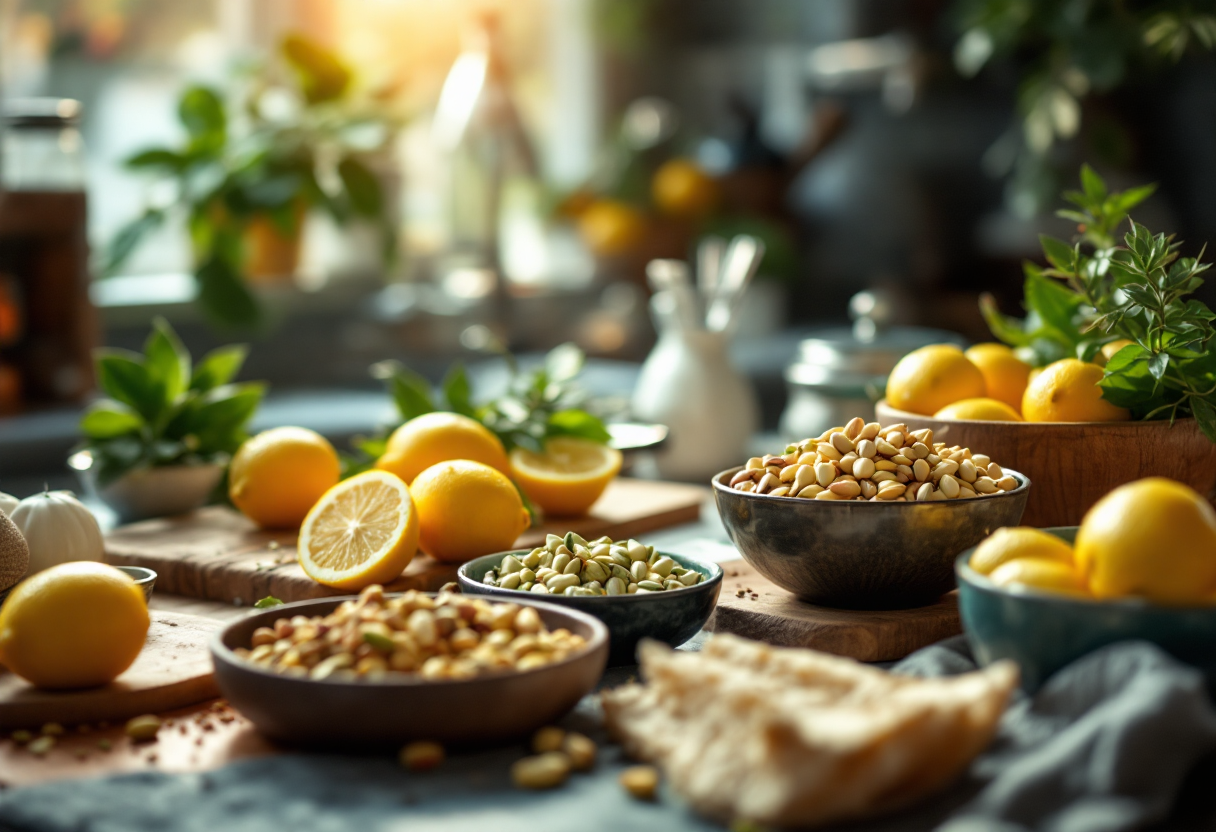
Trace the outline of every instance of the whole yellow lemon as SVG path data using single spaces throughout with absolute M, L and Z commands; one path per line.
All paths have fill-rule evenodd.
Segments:
M 1018 358 L 1008 346 L 997 343 L 982 343 L 971 347 L 964 352 L 965 356 L 979 368 L 985 380 L 987 397 L 1003 402 L 1015 411 L 1020 409 L 1023 396 L 1032 367 Z
M 681 158 L 669 160 L 659 167 L 652 180 L 652 197 L 656 205 L 662 212 L 676 217 L 699 218 L 711 213 L 719 201 L 719 190 L 717 182 L 692 160 Z
M 1100 598 L 1140 596 L 1169 605 L 1198 602 L 1216 591 L 1216 510 L 1193 489 L 1167 478 L 1151 477 L 1120 486 L 1101 498 L 1084 516 L 1075 543 L 1076 563 L 1094 595 Z
M 1060 538 L 1034 527 L 1001 527 L 977 546 L 969 561 L 969 566 L 981 574 L 990 574 L 999 567 L 1013 560 L 1025 558 L 1056 561 L 1072 566 L 1074 562 L 1073 548 Z
M 409 487 L 419 519 L 419 541 L 422 549 L 436 559 L 447 562 L 461 562 L 479 556 L 509 549 L 530 523 L 530 517 L 514 484 L 503 474 L 490 466 L 467 460 L 451 460 L 438 463 L 421 472 Z
M 1026 587 L 1074 595 L 1089 595 L 1082 577 L 1072 565 L 1054 560 L 1035 558 L 1019 558 L 1007 562 L 995 569 L 989 577 L 996 585 L 1004 587 Z
M 1103 366 L 1113 358 L 1122 348 L 1133 344 L 1132 340 L 1124 339 L 1117 339 L 1102 346 L 1096 362 Z
M 134 663 L 144 645 L 150 621 L 144 594 L 129 576 L 110 566 L 94 562 L 71 562 L 53 566 L 25 580 L 14 589 L 0 610 L 0 660 L 14 673 L 38 687 L 50 689 L 93 687 L 110 683 Z
M 261 527 L 269 529 L 298 527 L 318 499 L 340 479 L 340 464 L 336 451 L 326 439 L 314 431 L 299 427 L 280 427 L 265 431 L 246 441 L 234 456 L 229 470 L 229 496 L 239 510 Z
M 501 442 L 495 434 L 476 420 L 459 414 L 447 412 L 433 412 L 416 417 L 397 428 L 389 438 L 385 452 L 376 463 L 376 468 L 395 474 L 409 485 L 424 470 L 439 462 L 456 459 L 465 459 L 483 463 L 505 473 L 510 471 L 508 457 Z
M 933 418 L 987 421 L 1022 421 L 1021 415 L 1014 409 L 1004 402 L 993 398 L 972 398 L 959 401 L 948 405 L 935 413 Z
M 1130 413 L 1127 409 L 1115 406 L 1102 397 L 1102 390 L 1097 385 L 1104 375 L 1103 369 L 1095 364 L 1069 358 L 1051 363 L 1030 382 L 1025 391 L 1022 403 L 1022 417 L 1029 422 L 1058 422 L 1121 421 L 1130 419 Z
M 986 384 L 981 371 L 954 345 L 941 344 L 922 347 L 907 354 L 896 364 L 888 379 L 886 393 L 887 404 L 897 409 L 925 415 L 932 415 L 948 405 L 963 399 L 981 398 L 986 396 Z

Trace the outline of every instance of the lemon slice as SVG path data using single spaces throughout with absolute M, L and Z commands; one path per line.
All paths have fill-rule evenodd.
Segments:
M 609 483 L 619 472 L 622 460 L 620 452 L 607 446 L 586 440 L 569 437 L 558 437 L 548 441 L 542 454 L 517 447 L 510 456 L 513 477 L 532 502 L 540 506 L 547 514 L 564 516 L 583 515 L 599 497 Z
M 346 590 L 358 590 L 373 583 L 386 583 L 398 577 L 414 556 L 418 544 L 419 523 L 409 489 L 399 477 L 383 471 L 374 470 L 357 475 L 330 488 L 310 510 L 301 528 L 298 545 L 298 561 L 307 575 L 323 585 Z

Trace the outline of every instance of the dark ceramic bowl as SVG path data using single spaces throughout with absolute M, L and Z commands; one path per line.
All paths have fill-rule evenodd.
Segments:
M 1216 683 L 1216 605 L 1189 607 L 1164 607 L 1141 599 L 1093 600 L 1042 591 L 1001 588 L 967 566 L 973 548 L 959 554 L 955 564 L 959 589 L 959 607 L 962 624 L 977 660 L 984 665 L 1005 658 L 1016 660 L 1022 671 L 1022 686 L 1033 693 L 1056 671 L 1095 649 L 1123 640 L 1144 640 L 1154 643 L 1177 658 L 1202 670 L 1211 684 Z M 1072 544 L 1077 527 L 1058 527 L 1044 529 Z
M 677 646 L 692 638 L 706 623 L 713 611 L 720 591 L 723 575 L 722 569 L 716 564 L 669 553 L 662 553 L 682 566 L 704 575 L 706 579 L 691 587 L 637 595 L 578 597 L 560 595 L 540 596 L 545 602 L 580 611 L 601 620 L 611 632 L 610 665 L 635 664 L 636 645 L 643 638 L 650 638 Z M 483 575 L 509 554 L 528 554 L 530 548 L 481 557 L 463 564 L 458 571 L 458 580 L 463 593 L 495 596 L 499 600 L 519 601 L 530 597 L 530 593 L 488 586 L 482 583 Z
M 998 527 L 1018 525 L 1025 506 L 1031 482 L 1016 471 L 1004 469 L 1020 483 L 1015 490 L 975 499 L 917 502 L 826 501 L 758 495 L 729 488 L 729 480 L 741 468 L 734 468 L 714 476 L 712 485 L 719 514 L 733 542 L 750 564 L 774 583 L 806 601 L 824 606 L 865 609 L 893 609 L 927 605 L 955 586 L 954 559 L 962 550 L 976 545 Z
M 326 615 L 350 596 L 292 603 L 257 612 L 226 626 L 212 638 L 210 646 L 218 685 L 223 696 L 268 737 L 293 744 L 336 746 L 383 746 L 419 739 L 462 745 L 496 743 L 522 737 L 562 716 L 599 683 L 608 653 L 608 631 L 601 622 L 583 613 L 525 599 L 517 602 L 535 607 L 548 629 L 564 628 L 587 639 L 586 648 L 562 661 L 531 670 L 487 674 L 473 679 L 429 681 L 413 676 L 374 682 L 293 678 L 259 668 L 233 654 L 234 647 L 248 647 L 254 630 L 284 617 Z

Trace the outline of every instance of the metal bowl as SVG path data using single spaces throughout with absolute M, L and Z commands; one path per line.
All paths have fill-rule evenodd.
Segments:
M 489 586 L 482 582 L 486 572 L 499 565 L 506 554 L 523 555 L 532 550 L 526 549 L 481 557 L 463 564 L 458 571 L 458 581 L 464 594 L 490 595 L 501 601 L 517 601 L 521 598 L 538 597 L 548 603 L 579 610 L 597 618 L 607 626 L 611 634 L 610 665 L 636 664 L 636 647 L 641 638 L 651 638 L 677 647 L 689 640 L 705 625 L 714 610 L 723 579 L 723 570 L 716 564 L 666 552 L 662 553 L 683 567 L 698 571 L 705 579 L 690 587 L 653 593 L 611 596 L 582 597 L 558 595 L 533 596 L 529 593 Z
M 489 673 L 467 680 L 426 680 L 416 675 L 389 678 L 382 681 L 317 680 L 280 675 L 239 658 L 232 650 L 250 645 L 253 631 L 284 617 L 326 615 L 352 596 L 298 602 L 270 608 L 229 624 L 212 638 L 210 648 L 221 694 L 268 737 L 289 743 L 330 746 L 387 746 L 418 739 L 457 744 L 496 743 L 522 737 L 562 716 L 595 687 L 604 669 L 608 651 L 608 630 L 599 620 L 580 612 L 526 599 L 511 599 L 516 603 L 535 607 L 548 629 L 565 628 L 587 640 L 587 647 L 561 661 L 530 670 Z
M 154 570 L 145 567 L 125 566 L 116 566 L 115 568 L 132 578 L 133 580 L 143 593 L 146 601 L 150 601 L 152 596 L 157 574 Z
M 1021 686 L 1030 692 L 1037 690 L 1053 673 L 1095 649 L 1120 641 L 1144 639 L 1205 673 L 1210 685 L 1216 686 L 1216 605 L 1164 606 L 1138 598 L 1096 600 L 1020 587 L 1015 589 L 1000 587 L 968 566 L 973 548 L 959 554 L 955 566 L 958 578 L 960 618 L 974 654 L 983 666 L 1004 658 L 1015 660 L 1021 669 Z M 1077 526 L 1043 529 L 1073 544 Z
M 998 527 L 1018 525 L 1026 504 L 1031 481 L 1018 472 L 1004 469 L 1020 483 L 1014 490 L 976 499 L 922 502 L 826 501 L 758 495 L 729 488 L 729 480 L 740 468 L 736 467 L 714 476 L 712 483 L 716 504 L 729 535 L 746 560 L 771 581 L 808 602 L 826 606 L 865 609 L 897 609 L 928 604 L 955 587 L 954 560 L 958 553 L 980 542 Z

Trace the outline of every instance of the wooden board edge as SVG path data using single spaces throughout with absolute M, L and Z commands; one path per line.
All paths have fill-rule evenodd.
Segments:
M 95 724 L 101 721 L 117 722 L 148 713 L 161 713 L 182 708 L 218 697 L 219 691 L 213 672 L 150 690 L 120 692 L 101 689 L 75 701 L 68 695 L 61 701 L 16 702 L 0 704 L 0 723 L 7 728 L 37 728 L 51 721 L 66 725 Z M 114 707 L 103 707 L 102 697 L 114 696 Z

